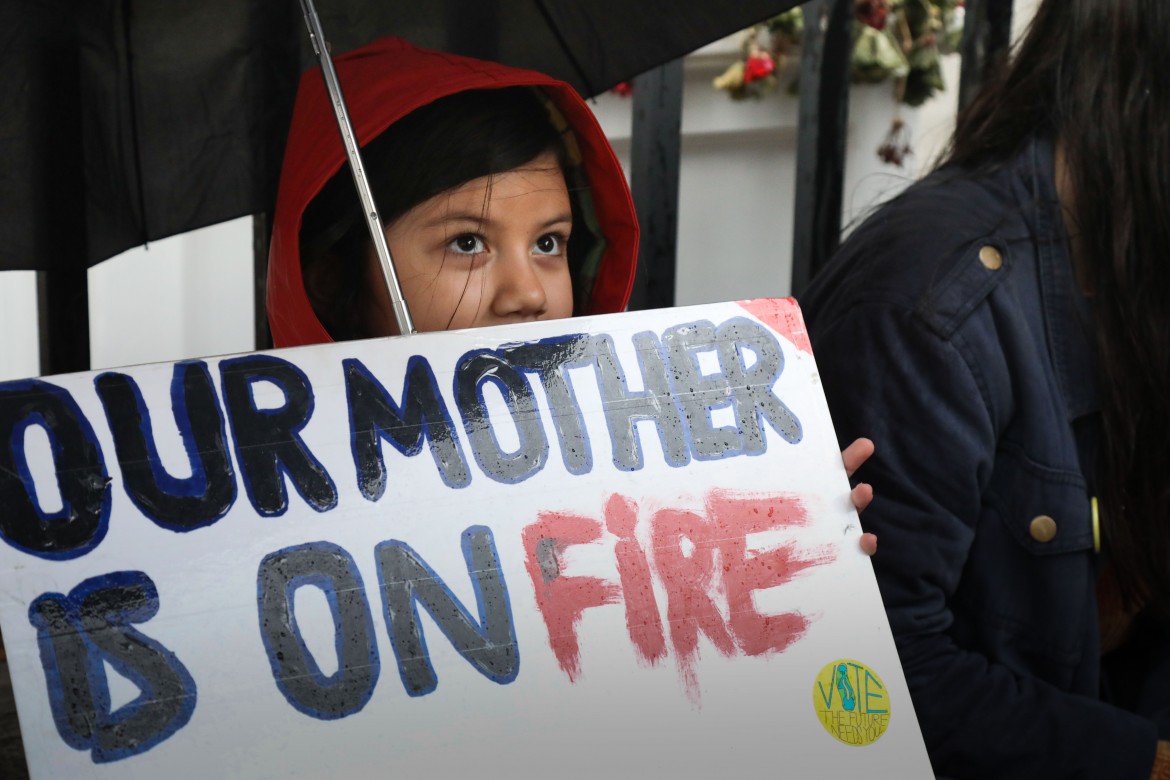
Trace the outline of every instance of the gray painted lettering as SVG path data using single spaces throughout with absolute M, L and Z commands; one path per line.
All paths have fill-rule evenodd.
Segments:
M 189 715 L 184 716 L 185 698 L 190 693 L 175 668 L 156 648 L 145 642 L 140 635 L 114 623 L 111 613 L 132 610 L 134 601 L 142 599 L 141 589 L 112 588 L 92 593 L 83 600 L 79 613 L 80 623 L 87 637 L 105 657 L 124 669 L 134 669 L 133 676 L 150 682 L 149 695 L 139 709 L 129 710 L 126 717 L 115 717 L 102 712 L 99 720 L 102 724 L 95 734 L 99 754 L 135 754 L 138 746 L 157 737 L 177 721 L 185 722 Z
M 44 639 L 40 645 L 42 661 L 47 673 L 58 679 L 50 677 L 49 688 L 58 687 L 61 693 L 60 698 L 50 697 L 58 730 L 69 744 L 79 749 L 85 746 L 93 739 L 99 716 L 87 674 L 87 647 L 81 634 L 69 619 L 65 599 L 51 597 L 38 599 L 32 607 L 31 617 Z
M 780 344 L 767 329 L 747 318 L 734 318 L 720 325 L 716 333 L 720 365 L 728 380 L 745 453 L 758 455 L 767 449 L 760 418 L 765 419 L 789 443 L 798 443 L 803 437 L 801 422 L 775 393 L 773 387 L 784 367 L 784 357 Z M 744 353 L 745 347 L 755 354 L 756 362 L 748 369 Z
M 361 710 L 370 698 L 380 672 L 369 605 L 353 559 L 344 549 L 328 543 L 316 543 L 279 551 L 266 556 L 259 567 L 258 582 L 261 633 L 277 685 L 292 706 L 311 717 L 328 720 L 341 718 Z M 316 585 L 326 592 L 333 612 L 338 669 L 332 676 L 325 677 L 300 635 L 293 608 L 295 590 L 306 585 Z
M 596 368 L 607 423 L 612 443 L 614 465 L 621 469 L 631 471 L 641 469 L 644 462 L 642 448 L 634 425 L 641 420 L 652 420 L 658 430 L 667 464 L 680 467 L 689 462 L 690 455 L 686 440 L 683 420 L 673 397 L 660 344 L 652 332 L 640 332 L 633 337 L 645 390 L 630 391 L 612 340 L 608 335 L 596 335 L 593 340 L 596 352 Z
M 557 547 L 557 539 L 542 538 L 537 541 L 535 549 L 535 555 L 541 574 L 542 579 L 546 584 L 555 580 L 560 576 L 560 562 Z
M 196 704 L 196 684 L 182 663 L 163 645 L 134 628 L 132 624 L 148 622 L 159 610 L 157 589 L 145 572 L 122 571 L 87 579 L 68 594 L 46 593 L 36 599 L 30 607 L 29 620 L 36 628 L 51 708 L 58 732 L 67 745 L 79 750 L 89 749 L 94 763 L 106 763 L 138 755 L 170 737 L 188 722 Z M 110 703 L 106 663 L 139 687 L 138 698 L 113 710 Z
M 394 541 L 381 543 L 376 550 L 382 585 L 386 620 L 403 684 L 409 696 L 422 696 L 434 690 L 438 681 L 427 651 L 417 608 L 420 604 L 430 614 L 455 649 L 479 673 L 500 684 L 511 683 L 519 671 L 519 655 L 507 590 L 490 530 L 483 526 L 472 526 L 463 533 L 463 548 L 469 574 L 472 578 L 478 605 L 479 619 L 478 624 L 446 586 L 442 579 L 406 544 Z
M 500 354 L 485 351 L 467 354 L 459 361 L 455 381 L 457 401 L 476 461 L 487 476 L 504 483 L 516 483 L 527 479 L 543 468 L 548 456 L 548 444 L 532 389 L 525 377 Z M 495 382 L 501 390 L 519 435 L 519 448 L 513 453 L 503 452 L 494 431 L 481 390 L 483 382 Z
M 592 468 L 591 449 L 586 435 L 582 413 L 567 374 L 568 368 L 574 365 L 583 365 L 593 357 L 590 340 L 587 336 L 575 335 L 562 340 L 524 344 L 502 350 L 504 356 L 513 365 L 526 371 L 535 372 L 542 383 L 551 408 L 552 420 L 561 449 L 563 462 L 568 472 L 576 475 L 588 473 Z
M 709 321 L 674 326 L 663 333 L 663 342 L 668 351 L 676 396 L 684 411 L 689 428 L 694 457 L 702 460 L 717 458 L 740 453 L 744 447 L 739 429 L 724 426 L 714 427 L 711 418 L 712 408 L 732 404 L 732 393 L 728 377 L 723 373 L 705 376 L 700 372 L 696 352 L 712 349 L 715 345 L 715 328 Z

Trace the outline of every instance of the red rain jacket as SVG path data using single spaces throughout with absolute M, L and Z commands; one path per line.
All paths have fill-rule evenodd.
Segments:
M 624 310 L 633 283 L 639 232 L 633 205 L 622 168 L 590 109 L 571 86 L 540 73 L 418 48 L 398 38 L 385 38 L 334 59 L 359 145 L 364 145 L 406 114 L 441 97 L 466 90 L 518 86 L 538 86 L 555 102 L 575 133 L 590 184 L 597 220 L 607 244 L 585 314 L 613 313 Z M 345 151 L 319 67 L 313 67 L 301 77 L 281 176 L 270 248 L 266 306 L 275 347 L 285 347 L 333 341 L 313 310 L 303 284 L 299 251 L 299 234 L 304 208 L 345 162 Z

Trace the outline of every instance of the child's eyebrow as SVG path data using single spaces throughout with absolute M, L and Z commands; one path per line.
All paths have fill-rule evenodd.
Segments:
M 480 212 L 455 212 L 438 216 L 423 223 L 422 228 L 427 229 L 444 226 L 454 222 L 473 224 L 478 228 L 482 226 L 490 228 L 497 224 L 490 217 L 486 217 Z M 537 226 L 537 229 L 543 229 L 559 224 L 572 222 L 571 211 L 553 216 Z
M 559 224 L 572 222 L 572 216 L 570 212 L 566 212 L 566 213 L 558 215 L 546 221 L 539 226 L 539 229 L 544 229 Z

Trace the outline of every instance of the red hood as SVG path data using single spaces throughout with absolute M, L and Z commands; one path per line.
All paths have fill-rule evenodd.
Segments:
M 637 221 L 630 193 L 618 161 L 590 109 L 570 85 L 536 72 L 417 48 L 399 39 L 388 37 L 334 59 L 359 145 L 364 145 L 406 114 L 443 96 L 467 90 L 516 86 L 539 86 L 559 108 L 576 135 L 591 188 L 598 223 L 607 242 L 586 314 L 614 313 L 625 309 L 633 281 L 638 239 Z M 301 77 L 282 170 L 269 257 L 267 310 L 275 347 L 284 347 L 333 341 L 313 310 L 303 284 L 299 251 L 300 220 L 307 205 L 345 162 L 345 152 L 319 68 L 313 67 Z

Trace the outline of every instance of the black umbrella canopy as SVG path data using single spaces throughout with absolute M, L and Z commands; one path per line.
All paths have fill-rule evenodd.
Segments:
M 0 89 L 0 243 L 0 269 L 46 270 L 61 251 L 61 230 L 70 230 L 70 247 L 92 265 L 129 247 L 270 208 L 299 72 L 314 64 L 298 0 L 0 0 L 0 63 L 6 78 Z M 568 81 L 588 96 L 797 4 L 794 0 L 463 0 L 317 0 L 318 12 L 334 54 L 355 48 L 384 35 L 398 35 L 420 45 L 535 69 Z

